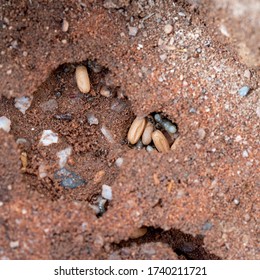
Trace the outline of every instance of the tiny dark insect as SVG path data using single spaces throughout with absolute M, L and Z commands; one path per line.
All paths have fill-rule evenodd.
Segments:
M 61 114 L 55 115 L 52 117 L 58 120 L 64 120 L 71 121 L 72 119 L 72 115 L 69 113 L 65 113 L 67 114 Z

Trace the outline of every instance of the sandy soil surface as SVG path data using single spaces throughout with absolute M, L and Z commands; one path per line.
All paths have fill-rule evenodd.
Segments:
M 90 1 L 7 1 L 1 0 L 0 113 L 11 121 L 11 132 L 0 131 L 0 259 L 259 259 L 259 194 L 260 180 L 259 163 L 260 105 L 259 92 L 260 41 L 258 13 L 260 1 L 164 1 L 142 0 L 138 1 L 120 0 Z M 149 152 L 143 147 L 128 144 L 127 133 L 135 117 L 154 116 L 155 112 L 177 125 L 178 132 L 173 135 L 174 147 L 168 153 Z M 86 95 L 80 92 L 75 81 L 75 70 L 78 65 L 86 65 L 92 88 Z M 50 130 L 58 137 L 56 143 L 46 146 L 40 142 L 44 130 Z M 26 97 L 31 103 L 25 113 L 18 109 L 19 98 Z M 108 185 L 112 191 L 112 200 L 104 200 L 101 195 L 103 185 Z M 65 160 L 60 159 L 61 151 L 69 156 Z M 244 86 L 250 91 L 244 94 L 240 91 Z M 104 96 L 104 87 L 108 90 L 110 96 Z

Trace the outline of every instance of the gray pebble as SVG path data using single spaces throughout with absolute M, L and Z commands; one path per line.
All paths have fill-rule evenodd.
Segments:
M 98 125 L 99 124 L 99 120 L 95 117 L 93 113 L 88 113 L 87 116 L 88 123 L 91 125 Z
M 241 97 L 247 96 L 250 90 L 251 89 L 247 86 L 243 86 L 241 89 L 240 88 L 238 92 Z
M 128 27 L 129 31 L 129 35 L 134 37 L 135 36 L 136 36 L 138 32 L 138 29 L 139 28 L 130 26 Z
M 65 168 L 63 168 L 55 172 L 54 177 L 57 180 L 61 180 L 61 186 L 62 186 L 66 188 L 75 188 L 86 183 L 87 182 L 78 175 L 76 173 Z

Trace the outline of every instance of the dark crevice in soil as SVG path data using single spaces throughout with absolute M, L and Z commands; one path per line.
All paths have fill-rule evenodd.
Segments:
M 168 244 L 172 249 L 181 259 L 196 260 L 219 260 L 220 257 L 210 253 L 204 247 L 204 241 L 203 243 L 204 236 L 198 235 L 195 237 L 189 234 L 186 234 L 181 231 L 176 229 L 172 229 L 165 231 L 160 228 L 149 227 L 147 233 L 143 236 L 139 238 L 125 241 L 122 241 L 118 244 L 113 244 L 112 246 L 115 251 L 119 250 L 125 247 L 129 247 L 134 244 L 140 245 L 146 243 L 156 242 L 160 242 Z

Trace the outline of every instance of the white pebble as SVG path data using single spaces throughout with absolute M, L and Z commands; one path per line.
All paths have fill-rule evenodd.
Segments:
M 245 149 L 242 153 L 242 155 L 244 158 L 249 156 L 247 149 L 246 151 Z
M 112 190 L 110 186 L 104 184 L 103 186 L 102 184 L 102 197 L 108 200 L 112 200 Z
M 58 152 L 56 154 L 59 159 L 59 164 L 60 168 L 62 168 L 66 165 L 68 157 L 71 155 L 72 151 L 72 147 L 69 147 L 65 148 L 65 149 Z
M 136 36 L 138 32 L 138 29 L 139 28 L 130 26 L 128 27 L 129 31 L 129 36 Z
M 225 25 L 223 24 L 221 24 L 221 26 L 219 28 L 220 31 L 224 36 L 229 37 L 230 37 L 230 35 Z
M 249 69 L 247 69 L 246 71 L 245 69 L 244 76 L 245 78 L 250 79 L 251 77 L 251 73 Z
M 258 106 L 256 110 L 256 113 L 259 118 L 260 118 L 260 106 Z
M 170 34 L 173 30 L 173 26 L 169 24 L 166 24 L 164 27 L 164 31 L 166 34 Z
M 26 110 L 30 107 L 31 103 L 32 103 L 33 97 L 29 97 L 23 96 L 25 97 L 16 97 L 15 100 L 15 106 L 14 104 L 15 108 L 16 108 L 21 112 L 23 113 L 21 114 L 25 114 Z
M 54 143 L 58 143 L 58 134 L 55 133 L 51 130 L 44 130 L 41 137 L 40 142 L 43 146 L 47 146 Z
M 69 28 L 69 22 L 65 19 L 63 19 L 62 26 L 62 30 L 63 32 L 67 32 Z
M 11 128 L 11 122 L 7 117 L 3 116 L 1 117 L 0 118 L 0 129 L 2 129 L 8 133 L 9 133 L 9 132 Z
M 119 158 L 115 161 L 116 166 L 120 168 L 122 166 L 123 162 L 123 158 L 121 157 Z
M 240 202 L 239 199 L 234 199 L 233 202 L 237 205 L 239 205 Z
M 239 134 L 237 137 L 236 135 L 235 142 L 239 142 L 243 139 L 242 138 Z
M 199 139 L 203 140 L 205 138 L 206 134 L 205 130 L 203 128 L 199 128 L 197 132 L 198 132 Z
M 167 54 L 162 54 L 161 56 L 160 54 L 160 59 L 161 61 L 165 61 L 167 58 Z
M 113 143 L 115 142 L 111 133 L 105 126 L 102 126 L 101 129 L 102 134 L 103 134 L 108 141 L 108 142 Z
M 89 113 L 88 112 L 87 117 L 88 123 L 91 125 L 98 125 L 99 123 L 98 119 L 93 115 L 95 114 Z
M 42 165 L 41 163 L 38 169 L 39 175 L 39 176 L 41 179 L 45 178 L 47 175 L 46 166 L 43 162 Z
M 10 247 L 10 248 L 14 249 L 18 247 L 19 247 L 19 241 L 12 241 L 9 243 Z

